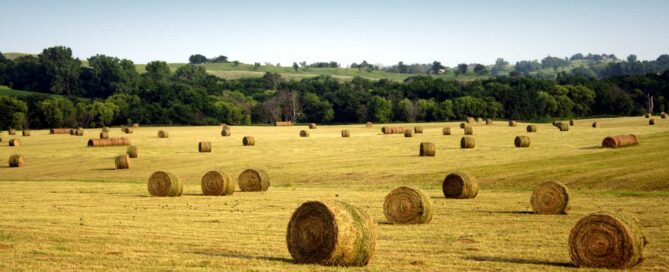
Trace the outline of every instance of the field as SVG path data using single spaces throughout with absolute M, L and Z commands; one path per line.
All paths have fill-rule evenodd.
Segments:
M 88 148 L 85 141 L 97 137 L 100 129 L 86 129 L 85 136 L 49 135 L 47 130 L 34 130 L 31 137 L 0 135 L 0 192 L 0 270 L 36 271 L 41 270 L 128 271 L 207 270 L 240 271 L 568 271 L 575 270 L 569 256 L 567 241 L 570 230 L 579 218 L 594 211 L 624 211 L 638 218 L 650 243 L 644 250 L 645 260 L 635 269 L 641 271 L 667 271 L 669 256 L 669 120 L 656 117 L 657 125 L 648 127 L 648 119 L 641 117 L 599 119 L 601 128 L 591 128 L 592 120 L 580 120 L 566 132 L 560 132 L 549 124 L 538 124 L 538 133 L 526 133 L 524 122 L 513 128 L 501 120 L 490 126 L 474 125 L 476 149 L 466 150 L 458 148 L 462 130 L 454 123 L 396 124 L 404 127 L 423 126 L 426 132 L 407 139 L 401 135 L 380 135 L 380 124 L 368 129 L 363 125 L 322 126 L 310 131 L 310 138 L 298 138 L 299 131 L 307 126 L 282 127 L 233 126 L 231 137 L 220 137 L 220 127 L 140 127 L 128 136 L 118 128 L 111 128 L 110 137 L 128 137 L 139 149 L 139 158 L 132 160 L 130 170 L 114 170 L 114 157 L 125 152 L 125 147 Z M 306 200 L 342 200 L 364 208 L 376 221 L 378 237 L 375 255 L 368 266 L 356 268 L 327 267 L 293 264 L 285 242 L 287 224 L 293 211 Z M 384 218 L 382 206 L 387 192 L 400 185 L 415 185 L 429 194 L 434 204 L 434 221 L 425 225 L 392 225 Z M 243 170 L 250 167 L 266 169 L 271 177 L 271 187 L 266 193 L 235 192 L 232 196 L 211 197 L 201 195 L 200 178 L 206 170 L 221 169 L 235 177 Z M 573 198 L 568 216 L 532 214 L 529 199 L 533 188 L 543 181 L 559 181 L 569 186 Z M 441 180 L 453 170 L 467 171 L 477 177 L 482 189 L 474 200 L 443 199 Z M 173 198 L 149 197 L 145 180 L 156 170 L 170 171 L 185 181 L 184 196 Z M 605 136 L 631 133 L 640 135 L 641 145 L 620 149 L 603 149 L 599 146 Z M 418 157 L 418 145 L 425 141 L 436 143 L 436 157 Z M 513 140 L 516 135 L 530 135 L 532 142 L 530 149 L 514 149 Z M 16 153 L 25 155 L 26 165 L 21 168 L 8 168 L 8 156 Z M 197 153 L 198 141 L 212 141 L 212 153 Z M 256 146 L 242 147 L 242 137 L 247 135 L 256 137 Z M 7 147 L 7 139 L 16 137 L 21 140 L 21 147 Z M 155 134 L 161 129 L 168 131 L 170 138 L 160 140 Z M 440 129 L 450 125 L 454 135 L 443 136 Z M 340 138 L 340 129 L 350 129 L 351 138 Z

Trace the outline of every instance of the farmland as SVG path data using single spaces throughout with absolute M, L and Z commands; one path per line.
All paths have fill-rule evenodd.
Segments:
M 526 133 L 524 122 L 510 128 L 505 121 L 496 120 L 494 125 L 474 124 L 476 148 L 467 150 L 458 148 L 463 131 L 454 123 L 394 124 L 405 127 L 422 126 L 425 132 L 409 138 L 399 135 L 381 135 L 381 124 L 368 129 L 364 125 L 320 126 L 303 139 L 297 134 L 307 126 L 281 127 L 231 126 L 231 137 L 220 137 L 220 127 L 141 127 L 126 135 L 117 127 L 110 129 L 110 137 L 128 137 L 139 149 L 139 158 L 131 160 L 131 170 L 114 170 L 114 157 L 125 152 L 126 147 L 86 148 L 86 140 L 98 137 L 100 129 L 86 129 L 84 136 L 52 135 L 46 130 L 33 130 L 30 137 L 1 135 L 0 158 L 0 189 L 3 193 L 0 209 L 0 270 L 154 270 L 301 271 L 315 270 L 386 271 L 490 271 L 573 271 L 567 244 L 570 229 L 581 216 L 600 210 L 623 211 L 638 218 L 650 243 L 644 251 L 645 260 L 636 269 L 644 271 L 662 271 L 669 262 L 669 173 L 667 151 L 669 147 L 669 120 L 656 117 L 657 124 L 651 127 L 644 117 L 598 119 L 601 128 L 591 128 L 594 119 L 577 120 L 568 132 L 561 132 L 549 124 L 537 124 L 537 133 Z M 303 202 L 310 200 L 341 200 L 365 209 L 377 223 L 377 249 L 368 266 L 360 268 L 335 268 L 294 264 L 286 248 L 286 228 L 292 212 Z M 383 214 L 383 199 L 389 191 L 400 185 L 416 186 L 425 191 L 434 203 L 434 219 L 426 225 L 389 225 Z M 230 196 L 202 196 L 199 179 L 206 171 L 215 169 L 227 172 L 234 177 L 246 168 L 263 168 L 272 176 L 269 191 L 259 193 L 237 192 Z M 572 195 L 570 212 L 564 216 L 532 214 L 529 200 L 533 187 L 545 181 L 558 181 L 568 186 Z M 477 177 L 481 189 L 476 199 L 462 200 L 443 199 L 441 180 L 453 170 L 465 171 Z M 184 196 L 175 198 L 148 197 L 146 179 L 157 170 L 171 171 L 185 181 Z M 630 133 L 639 135 L 640 145 L 616 150 L 599 148 L 603 137 Z M 418 157 L 418 146 L 422 141 L 436 144 L 436 157 Z M 14 153 L 25 155 L 26 165 L 20 168 L 7 168 L 7 159 Z M 513 141 L 516 135 L 529 135 L 532 141 L 529 148 L 514 148 Z M 212 142 L 212 153 L 197 153 L 198 141 Z M 243 136 L 255 136 L 256 146 L 241 146 Z M 6 141 L 10 138 L 21 139 L 21 147 L 8 147 Z M 453 135 L 443 136 L 441 128 L 450 125 Z M 350 129 L 351 138 L 340 138 L 341 129 Z M 169 132 L 169 138 L 157 138 L 158 129 Z

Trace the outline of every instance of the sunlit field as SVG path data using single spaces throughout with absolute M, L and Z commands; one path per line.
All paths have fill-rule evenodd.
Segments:
M 402 134 L 382 135 L 380 123 L 368 129 L 364 124 L 340 126 L 321 126 L 311 130 L 308 138 L 299 137 L 299 130 L 308 130 L 307 126 L 279 127 L 231 126 L 232 137 L 221 137 L 221 127 L 141 127 L 128 134 L 115 127 L 110 129 L 110 137 L 128 137 L 139 149 L 139 158 L 131 160 L 131 170 L 114 170 L 114 157 L 125 153 L 126 147 L 86 147 L 89 138 L 98 138 L 101 129 L 86 129 L 84 136 L 50 135 L 48 130 L 33 130 L 30 137 L 10 136 L 4 130 L 0 135 L 0 270 L 60 270 L 105 271 L 112 269 L 138 271 L 176 270 L 273 271 L 344 270 L 357 271 L 574 271 L 568 251 L 569 231 L 580 217 L 596 211 L 623 211 L 638 218 L 650 243 L 644 250 L 644 261 L 634 268 L 641 271 L 666 271 L 669 260 L 669 120 L 656 117 L 657 125 L 649 126 L 646 117 L 598 119 L 600 128 L 591 128 L 594 119 L 577 120 L 568 132 L 561 132 L 550 124 L 538 124 L 538 133 L 526 133 L 526 122 L 510 128 L 506 121 L 496 120 L 494 125 L 474 124 L 475 149 L 459 149 L 463 133 L 456 123 L 392 124 L 404 127 L 422 126 L 425 132 L 406 139 Z M 377 250 L 367 266 L 349 268 L 294 264 L 286 246 L 286 228 L 292 212 L 302 203 L 309 200 L 341 200 L 365 209 L 377 223 Z M 434 221 L 424 225 L 391 225 L 383 215 L 383 200 L 388 191 L 400 185 L 414 185 L 428 193 L 434 204 Z M 236 191 L 232 196 L 201 196 L 200 179 L 207 170 L 223 170 L 235 178 L 246 168 L 264 168 L 272 178 L 269 191 L 258 193 Z M 568 215 L 537 215 L 532 213 L 529 200 L 534 186 L 546 181 L 558 181 L 569 187 L 572 197 Z M 444 199 L 440 185 L 446 175 L 454 170 L 465 171 L 477 177 L 481 189 L 476 199 L 462 200 Z M 149 197 L 146 181 L 157 170 L 173 172 L 185 182 L 184 196 L 172 198 Z M 640 145 L 619 149 L 600 148 L 603 137 L 631 133 L 639 135 Z M 418 157 L 420 142 L 433 142 L 437 149 L 435 157 Z M 25 167 L 8 168 L 8 159 L 13 153 L 25 156 Z M 530 148 L 515 148 L 513 142 L 517 135 L 528 135 L 532 139 Z M 212 153 L 198 153 L 198 141 L 211 141 Z M 255 136 L 256 146 L 242 146 L 243 136 Z M 10 138 L 20 139 L 21 147 L 10 147 L 7 143 Z M 169 132 L 169 139 L 157 138 L 158 129 Z M 452 135 L 442 136 L 442 127 L 451 126 Z M 341 129 L 350 129 L 351 138 L 341 138 Z

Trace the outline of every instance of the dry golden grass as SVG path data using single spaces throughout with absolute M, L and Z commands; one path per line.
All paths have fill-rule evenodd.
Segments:
M 110 137 L 125 136 L 142 149 L 142 156 L 132 161 L 133 169 L 114 171 L 114 157 L 125 152 L 126 146 L 87 148 L 85 138 L 50 134 L 45 130 L 33 130 L 31 137 L 17 137 L 23 142 L 20 147 L 0 146 L 0 191 L 4 192 L 0 205 L 0 270 L 145 270 L 307 271 L 311 270 L 432 271 L 561 271 L 571 270 L 567 241 L 571 227 L 583 216 L 598 210 L 625 211 L 637 217 L 651 242 L 644 253 L 646 260 L 636 269 L 662 271 L 669 262 L 669 150 L 669 121 L 662 119 L 653 127 L 642 117 L 635 118 L 600 119 L 600 128 L 575 125 L 568 132 L 560 132 L 549 124 L 539 124 L 530 148 L 516 149 L 513 144 L 515 136 L 525 134 L 525 123 L 511 128 L 503 121 L 491 126 L 475 125 L 476 149 L 465 150 L 458 148 L 462 130 L 456 129 L 451 136 L 442 136 L 442 128 L 458 123 L 421 124 L 425 132 L 409 139 L 399 135 L 382 135 L 379 128 L 365 128 L 364 124 L 345 126 L 321 126 L 307 138 L 299 138 L 298 131 L 306 127 L 234 127 L 233 137 L 220 137 L 220 127 L 169 127 L 170 138 L 156 141 L 156 131 L 164 128 L 144 127 L 129 136 L 110 129 Z M 366 210 L 379 224 L 376 252 L 367 268 L 335 268 L 292 264 L 285 242 L 286 227 L 293 211 L 305 200 L 343 200 Z M 383 200 L 387 193 L 399 184 L 420 187 L 433 199 L 434 219 L 430 224 L 402 226 L 388 224 L 383 214 Z M 265 192 L 243 193 L 238 191 L 230 196 L 202 197 L 200 178 L 207 170 L 220 169 L 235 177 L 246 168 L 265 168 L 271 177 L 272 186 Z M 544 181 L 558 181 L 569 187 L 572 196 L 569 215 L 531 215 L 530 198 L 533 187 Z M 443 198 L 441 183 L 446 174 L 457 169 L 469 172 L 479 179 L 480 190 L 476 199 L 456 200 Z M 185 183 L 183 196 L 172 198 L 149 197 L 145 180 L 158 169 L 177 174 Z M 605 135 L 639 134 L 641 143 L 637 146 L 613 150 L 599 147 Z M 424 141 L 436 143 L 436 157 L 419 157 L 415 146 Z M 8 168 L 7 158 L 14 153 L 25 155 L 26 165 L 21 168 Z M 212 141 L 212 153 L 198 153 L 195 147 L 199 141 Z M 242 135 L 255 135 L 256 146 L 241 146 Z M 341 138 L 341 129 L 351 130 L 351 138 Z

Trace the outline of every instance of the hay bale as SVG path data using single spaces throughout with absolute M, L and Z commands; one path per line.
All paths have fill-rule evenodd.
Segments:
M 293 126 L 293 122 L 291 121 L 276 121 L 275 124 L 275 126 Z
M 150 176 L 148 180 L 148 190 L 151 196 L 166 197 L 170 197 L 181 196 L 183 192 L 183 182 L 175 175 L 171 173 L 162 171 L 157 171 Z
M 617 148 L 635 145 L 639 143 L 639 137 L 633 134 L 628 134 L 630 135 L 624 135 L 610 136 L 605 138 L 602 142 L 602 147 L 607 148 Z
M 130 145 L 130 140 L 126 138 L 109 138 L 107 139 L 89 139 L 88 143 L 86 144 L 90 147 L 94 147 L 111 146 L 117 146 Z
M 157 133 L 158 138 L 167 138 L 169 137 L 169 133 L 165 131 L 161 130 L 160 129 Z M 228 134 L 227 136 L 229 136 Z
M 231 135 L 231 129 L 228 127 L 224 127 L 221 132 L 221 136 L 226 137 L 232 136 Z
M 436 147 L 434 143 L 428 142 L 422 142 L 419 147 L 419 156 L 435 156 L 436 152 Z
M 382 134 L 390 134 L 390 127 L 386 126 L 383 126 L 381 129 Z
M 405 130 L 404 133 L 404 137 L 413 137 L 413 130 Z
M 575 120 L 573 119 L 572 119 L 569 121 L 569 125 L 572 126 L 576 125 L 575 124 Z
M 16 135 L 16 130 L 12 128 L 11 128 L 9 129 L 8 130 L 8 134 L 11 135 Z
M 461 122 L 459 126 L 462 130 L 463 129 L 468 126 L 468 124 L 463 122 L 462 123 Z
M 211 142 L 202 141 L 198 143 L 198 151 L 201 153 L 206 153 L 211 152 L 212 147 Z
M 131 126 L 134 128 L 139 128 L 140 127 L 138 123 L 135 123 Z
M 239 175 L 238 179 L 239 187 L 241 191 L 248 192 L 252 192 L 265 191 L 269 189 L 270 183 L 270 179 L 268 174 L 264 170 L 260 169 L 246 169 Z
M 423 132 L 423 127 L 417 126 L 415 127 L 414 128 L 414 133 L 418 134 L 422 134 Z
M 74 131 L 74 135 L 77 136 L 84 136 L 84 129 L 82 128 L 78 128 Z
M 350 131 L 348 130 L 342 130 L 341 133 L 341 137 L 346 138 L 346 137 L 350 137 Z
M 69 128 L 54 128 L 50 129 L 50 134 L 69 134 L 71 129 Z
M 255 145 L 255 141 L 254 137 L 250 136 L 247 136 L 243 137 L 243 146 L 253 146 Z
M 442 130 L 443 135 L 451 135 L 451 128 L 449 127 L 444 127 Z
M 618 269 L 629 268 L 639 263 L 643 257 L 643 250 L 647 242 L 640 224 L 637 219 L 628 215 L 620 213 L 602 212 L 595 212 L 580 219 L 572 229 L 569 236 L 569 253 L 574 264 L 579 267 L 614 268 Z
M 538 214 L 566 214 L 569 207 L 569 202 L 570 196 L 567 187 L 560 183 L 549 181 L 550 182 L 545 182 L 536 187 L 533 192 L 530 201 L 533 211 Z
M 373 126 L 372 122 L 367 122 L 366 125 L 367 128 L 372 128 Z
M 467 149 L 476 147 L 475 146 L 475 141 L 474 137 L 469 136 L 465 136 L 461 138 L 461 140 L 460 145 L 462 149 Z
M 122 155 L 120 155 L 115 158 L 115 163 L 116 169 L 129 169 L 130 167 L 130 163 L 129 156 L 126 154 Z
M 477 179 L 473 176 L 463 172 L 455 172 L 447 175 L 442 183 L 442 190 L 445 198 L 466 199 L 474 198 L 477 196 L 479 187 L 478 184 Z
M 232 195 L 234 192 L 237 185 L 235 180 L 231 178 L 229 174 L 221 171 L 209 171 L 202 177 L 201 181 L 201 185 L 202 191 L 204 195 L 218 196 L 223 195 Z
M 126 154 L 131 158 L 138 158 L 138 147 L 136 146 L 128 146 Z
M 314 123 L 310 123 L 309 125 L 309 129 L 316 129 L 317 127 L 318 126 Z
M 299 133 L 300 137 L 309 137 L 309 132 L 305 130 L 301 130 Z
M 9 146 L 18 147 L 21 145 L 19 139 L 12 139 L 10 138 L 8 142 L 8 144 Z
M 562 132 L 570 131 L 569 130 L 569 124 L 560 122 L 558 125 L 558 129 Z
M 104 131 L 100 132 L 100 136 L 99 134 L 100 139 L 109 139 L 109 133 Z
M 486 119 L 486 125 L 493 125 L 493 120 L 491 119 Z
M 649 121 L 649 125 L 655 125 L 655 119 L 653 118 L 652 117 Z
M 475 119 L 472 117 L 467 117 L 466 119 L 466 123 L 470 124 L 474 124 L 475 123 Z
M 22 136 L 27 137 L 31 135 L 29 130 L 25 130 L 25 128 L 22 132 Z
M 598 128 L 599 127 L 599 123 L 600 122 L 596 121 L 592 123 L 592 127 L 594 128 Z
M 108 127 L 104 127 L 100 130 L 102 130 L 102 132 L 109 132 L 109 128 Z
M 514 120 L 510 120 L 508 123 L 510 127 L 513 127 L 517 126 L 517 122 Z
M 19 167 L 23 167 L 25 162 L 23 155 L 14 154 L 9 157 L 9 167 L 14 168 Z
M 133 128 L 127 127 L 123 129 L 123 132 L 127 134 L 133 134 Z
M 388 221 L 394 224 L 423 224 L 428 223 L 432 220 L 433 216 L 432 202 L 429 196 L 417 188 L 413 187 L 401 186 L 390 191 L 385 198 L 383 207 L 385 216 Z
M 478 117 L 476 120 L 477 123 L 483 123 L 484 122 L 482 117 Z
M 473 127 L 469 126 L 466 126 L 464 129 L 464 135 L 473 135 Z
M 667 118 L 667 114 L 663 112 L 661 114 L 661 119 L 666 119 Z
M 646 118 L 650 118 L 652 115 L 649 113 L 647 113 L 643 116 Z
M 376 226 L 370 216 L 360 208 L 344 202 L 334 201 L 330 202 L 310 201 L 302 204 L 292 215 L 287 230 L 286 239 L 288 250 L 296 263 L 318 264 L 332 266 L 366 266 L 372 257 L 375 250 L 376 240 Z
M 4 141 L 3 140 L 1 136 L 0 138 L 0 142 Z
M 516 138 L 515 136 L 514 143 L 515 147 L 520 148 L 526 148 L 530 146 L 530 140 L 529 136 L 517 136 Z
M 529 132 L 531 133 L 533 132 L 537 132 L 537 126 L 535 125 L 528 125 L 526 129 L 528 133 Z

